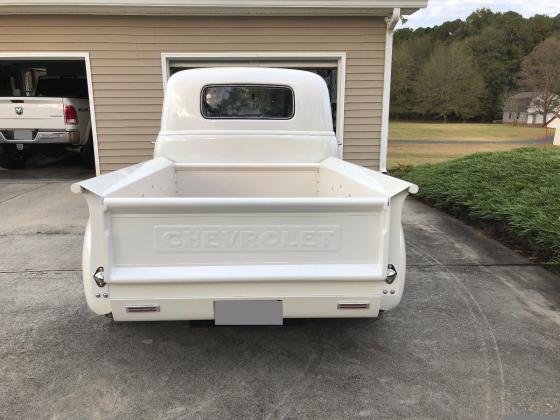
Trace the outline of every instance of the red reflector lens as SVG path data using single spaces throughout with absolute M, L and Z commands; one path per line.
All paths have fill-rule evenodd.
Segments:
M 76 124 L 78 123 L 78 119 L 77 112 L 75 107 L 71 105 L 67 105 L 64 107 L 64 111 L 65 123 L 68 124 Z

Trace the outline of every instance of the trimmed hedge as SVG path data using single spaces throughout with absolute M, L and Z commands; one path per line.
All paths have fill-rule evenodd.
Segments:
M 551 147 L 546 149 L 538 148 L 523 148 L 505 152 L 479 153 L 436 164 L 428 164 L 415 167 L 400 167 L 392 170 L 391 175 L 405 179 L 418 184 L 420 188 L 418 197 L 472 224 L 488 229 L 494 234 L 509 242 L 522 247 L 545 263 L 556 265 L 560 264 L 560 148 Z

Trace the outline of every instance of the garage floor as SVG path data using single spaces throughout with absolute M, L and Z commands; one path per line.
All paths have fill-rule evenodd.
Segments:
M 513 413 L 560 413 L 560 279 L 442 213 L 409 199 L 405 218 L 409 257 L 408 286 L 402 305 L 379 320 L 312 320 L 288 327 L 226 328 L 191 327 L 185 322 L 117 324 L 89 312 L 82 295 L 80 260 L 82 233 L 87 211 L 83 198 L 69 193 L 69 177 L 78 179 L 89 176 L 77 167 L 63 179 L 47 169 L 13 173 L 0 171 L 0 418 L 156 418 L 202 417 L 207 418 L 340 418 L 353 417 L 494 418 Z

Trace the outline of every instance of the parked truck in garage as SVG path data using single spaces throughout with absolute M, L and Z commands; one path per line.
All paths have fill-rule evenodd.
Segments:
M 52 148 L 58 145 L 81 154 L 88 165 L 93 166 L 93 150 L 90 113 L 86 77 L 43 76 L 39 79 L 33 96 L 0 97 L 0 166 L 9 169 L 15 169 L 24 167 L 30 151 L 37 147 Z
M 401 213 L 406 196 L 417 191 L 416 185 L 341 160 L 332 123 L 330 101 L 325 81 L 310 72 L 282 69 L 244 68 L 219 68 L 181 71 L 170 78 L 166 88 L 160 131 L 156 141 L 154 159 L 72 185 L 72 191 L 85 194 L 90 213 L 83 250 L 83 279 L 87 303 L 96 314 L 111 314 L 116 321 L 179 320 L 213 320 L 219 325 L 281 324 L 285 318 L 338 317 L 377 317 L 379 312 L 396 307 L 404 293 L 406 262 Z

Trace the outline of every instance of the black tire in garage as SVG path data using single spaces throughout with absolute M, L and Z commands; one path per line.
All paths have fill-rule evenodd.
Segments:
M 92 134 L 90 133 L 88 140 L 88 142 L 83 147 L 80 153 L 81 154 L 81 158 L 86 167 L 90 169 L 94 169 L 95 167 L 94 147 Z
M 27 156 L 25 150 L 18 150 L 15 144 L 2 144 L 0 147 L 0 167 L 7 169 L 20 169 L 24 168 L 26 164 Z

